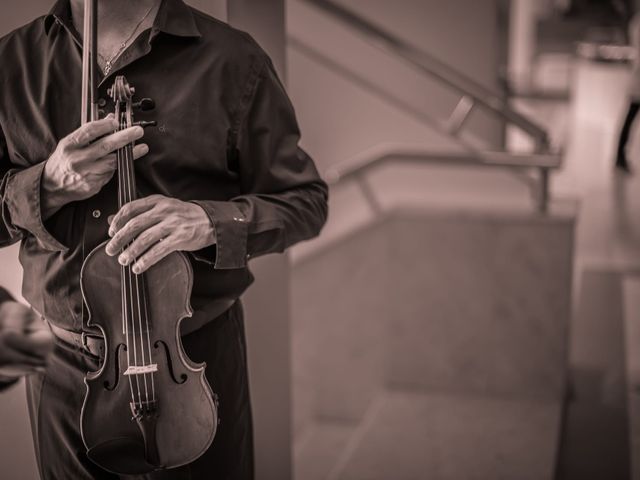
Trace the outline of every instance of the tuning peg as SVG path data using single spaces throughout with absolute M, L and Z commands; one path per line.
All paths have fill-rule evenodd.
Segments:
M 139 126 L 144 128 L 158 125 L 156 121 L 139 121 L 141 122 L 136 122 L 131 125 L 135 126 Z
M 142 111 L 149 111 L 154 109 L 155 107 L 155 101 L 149 98 L 144 98 L 137 102 L 133 103 L 133 108 L 139 109 Z

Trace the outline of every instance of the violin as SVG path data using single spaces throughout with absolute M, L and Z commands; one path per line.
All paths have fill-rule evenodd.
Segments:
M 86 392 L 80 420 L 82 438 L 89 458 L 105 470 L 124 475 L 137 475 L 188 464 L 204 453 L 212 443 L 218 423 L 217 400 L 204 374 L 205 364 L 195 364 L 186 355 L 181 344 L 180 322 L 193 314 L 189 302 L 193 281 L 193 273 L 189 261 L 182 252 L 173 252 L 143 274 L 134 274 L 129 266 L 119 265 L 117 258 L 106 255 L 106 241 L 89 253 L 83 263 L 81 273 L 81 290 L 88 314 L 86 325 L 89 329 L 100 329 L 105 341 L 104 357 L 99 370 L 85 375 Z M 96 60 L 97 0 L 85 0 L 85 41 L 83 61 L 82 123 L 95 120 L 97 116 L 97 64 Z M 108 92 L 115 104 L 115 114 L 121 130 L 134 125 L 134 108 L 147 109 L 154 104 L 149 98 L 134 103 L 135 90 L 123 76 L 117 76 Z M 117 151 L 118 207 L 136 199 L 136 181 L 133 163 L 133 143 Z M 152 122 L 139 122 L 144 127 Z

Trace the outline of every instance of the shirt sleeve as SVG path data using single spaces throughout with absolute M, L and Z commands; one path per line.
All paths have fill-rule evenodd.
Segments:
M 298 145 L 300 133 L 293 107 L 268 57 L 258 70 L 248 91 L 243 114 L 239 117 L 235 146 L 229 154 L 236 156 L 233 163 L 237 164 L 243 194 L 228 201 L 196 201 L 207 213 L 214 227 L 217 238 L 215 247 L 193 253 L 196 259 L 213 262 L 217 269 L 244 268 L 249 258 L 271 253 L 281 252 L 297 242 L 317 236 L 326 220 L 328 191 L 326 183 L 320 178 L 313 161 Z
M 0 247 L 11 245 L 29 234 L 34 236 L 43 248 L 52 251 L 65 251 L 66 247 L 53 237 L 44 226 L 41 214 L 41 182 L 45 161 L 25 168 L 12 168 L 9 157 L 6 141 L 4 134 L 0 128 L 0 208 L 1 212 L 0 233 Z
M 0 377 L 0 391 L 5 389 L 16 383 L 20 379 L 11 379 Z M 4 289 L 0 287 L 0 305 L 7 301 L 12 301 L 13 297 L 9 293 L 9 292 Z
M 1 287 L 0 288 L 0 305 L 5 302 L 7 301 L 11 301 L 14 299 L 13 298 L 8 291 Z
M 21 378 L 9 379 L 5 379 L 2 377 L 0 377 L 0 392 L 7 389 L 17 383 L 20 379 Z

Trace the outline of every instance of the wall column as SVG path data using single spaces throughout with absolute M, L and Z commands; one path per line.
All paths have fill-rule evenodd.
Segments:
M 535 56 L 536 40 L 536 0 L 512 0 L 510 11 L 509 40 L 509 55 L 508 72 L 510 84 L 517 91 L 527 90 L 531 87 L 532 64 Z
M 271 255 L 251 262 L 251 268 L 256 277 L 256 282 L 244 297 L 249 354 L 249 364 L 255 435 L 257 480 L 287 480 L 292 477 L 291 440 L 291 357 L 289 279 L 290 271 L 288 259 L 285 255 Z M 286 79 L 285 44 L 285 9 L 284 0 L 227 0 L 228 21 L 232 25 L 251 34 L 271 57 L 282 80 Z

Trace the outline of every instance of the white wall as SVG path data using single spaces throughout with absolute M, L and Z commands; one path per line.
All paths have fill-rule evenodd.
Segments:
M 435 149 L 450 147 L 450 142 L 404 112 L 385 103 L 382 99 L 314 61 L 294 47 L 288 47 L 288 56 L 290 89 L 302 128 L 304 144 L 322 168 L 347 159 L 380 142 L 401 142 L 427 145 Z M 498 65 L 500 54 L 497 0 L 394 0 L 342 0 L 341 4 L 469 76 L 498 94 Z M 458 98 L 438 83 L 417 73 L 403 62 L 382 53 L 361 36 L 301 0 L 288 0 L 287 5 L 287 27 L 290 33 L 306 41 L 339 63 L 358 72 L 383 89 L 396 95 L 419 110 L 443 120 L 448 117 Z M 479 118 L 474 113 L 469 130 L 494 145 L 499 142 L 501 129 L 497 122 Z

